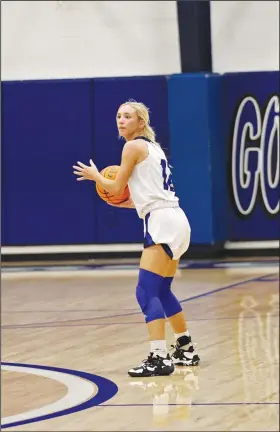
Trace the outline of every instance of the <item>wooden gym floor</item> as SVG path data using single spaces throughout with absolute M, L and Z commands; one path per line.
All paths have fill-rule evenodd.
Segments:
M 200 367 L 177 369 L 171 377 L 130 378 L 126 371 L 146 357 L 149 347 L 144 321 L 135 299 L 137 269 L 133 264 L 118 266 L 85 266 L 16 268 L 11 266 L 2 268 L 2 429 L 18 431 L 234 431 L 279 431 L 279 278 L 278 259 L 238 260 L 228 262 L 195 262 L 183 263 L 174 281 L 174 291 L 181 301 L 189 327 L 201 359 Z M 167 324 L 167 336 L 169 347 L 173 342 L 172 333 Z

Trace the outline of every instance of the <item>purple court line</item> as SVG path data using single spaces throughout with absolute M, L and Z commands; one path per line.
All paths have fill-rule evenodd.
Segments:
M 111 318 L 122 317 L 130 316 L 135 315 L 139 315 L 143 313 L 141 312 L 135 312 L 131 313 L 123 314 L 118 314 L 106 316 L 97 317 L 93 317 L 81 319 L 76 319 L 61 321 L 51 321 L 50 324 L 59 324 L 60 322 L 65 323 L 69 323 L 73 322 L 74 323 L 78 322 L 82 322 L 90 320 L 95 320 Z M 38 323 L 34 323 L 34 325 L 42 325 L 47 324 L 44 322 L 36 322 Z M 27 323 L 27 325 L 33 324 L 31 323 Z M 107 322 L 103 323 L 106 324 L 106 323 Z
M 121 311 L 119 310 L 128 311 L 136 311 L 134 312 L 130 312 L 127 314 L 111 315 L 109 316 L 93 317 L 89 319 L 96 319 L 111 318 L 123 316 L 127 316 L 137 314 L 141 314 L 137 308 L 117 308 L 103 309 L 97 308 L 99 309 L 86 309 L 64 310 L 26 310 L 22 311 L 18 310 L 6 311 L 2 311 L 2 314 L 7 313 L 11 314 L 16 313 L 72 313 L 85 312 L 108 311 Z M 180 303 L 184 303 L 204 296 L 210 295 L 217 292 L 237 286 L 245 284 L 249 282 L 254 281 L 266 282 L 268 280 L 262 279 L 278 274 L 276 273 L 266 275 L 247 280 L 223 287 L 201 294 L 180 301 Z M 41 324 L 40 322 L 36 324 Z
M 95 308 L 97 309 L 82 309 L 62 310 L 20 310 L 2 311 L 2 315 L 4 313 L 14 314 L 13 313 L 61 313 L 74 313 L 85 312 L 108 311 L 121 311 L 119 310 L 126 311 L 136 311 L 139 309 L 135 308 L 109 308 L 105 309 L 99 308 Z
M 253 278 L 240 282 L 223 287 L 195 296 L 182 300 L 179 302 L 182 303 L 187 302 L 195 299 L 213 294 L 230 288 L 235 288 L 233 287 L 239 286 L 252 282 L 263 282 L 262 278 L 265 277 L 269 277 L 274 275 L 277 273 L 271 273 L 261 276 L 260 276 Z
M 62 325 L 53 325 L 53 323 L 50 325 L 46 322 L 41 325 L 34 324 L 34 325 L 30 324 L 26 324 L 4 325 L 0 327 L 2 330 L 25 329 L 30 329 L 34 328 L 38 329 L 47 328 L 73 327 L 88 326 L 98 326 L 121 325 L 143 324 L 145 321 L 125 322 L 120 322 L 100 323 L 70 324 L 64 324 L 69 321 L 61 321 Z M 216 318 L 206 318 L 188 319 L 188 322 L 211 321 L 224 320 L 235 320 L 240 318 L 238 317 L 218 317 Z M 267 314 L 263 314 L 256 316 L 251 316 L 243 317 L 243 319 L 255 319 L 261 317 L 261 318 L 267 316 Z M 270 318 L 279 318 L 279 315 L 270 315 Z
M 276 273 L 270 273 L 272 274 L 267 274 L 253 278 L 248 279 L 243 281 L 232 284 L 206 292 L 206 293 L 199 294 L 195 296 L 190 297 L 180 301 L 180 303 L 183 303 L 214 294 L 222 291 L 228 289 L 247 284 L 248 283 L 256 281 L 261 281 L 261 277 L 268 277 L 273 275 Z M 123 317 L 135 315 L 142 315 L 141 311 L 135 312 L 124 314 L 119 314 L 88 318 L 75 320 L 68 320 L 62 321 L 65 323 L 71 323 L 82 322 L 92 320 L 98 320 L 110 318 Z M 30 325 L 35 328 L 35 326 L 45 326 L 46 322 L 39 322 L 35 323 L 27 323 L 24 327 Z M 56 325 L 60 323 L 60 322 L 53 321 L 48 324 L 52 325 Z
M 129 407 L 154 406 L 156 405 L 161 406 L 222 406 L 251 405 L 279 405 L 279 402 L 211 402 L 207 403 L 200 403 L 178 404 L 173 403 L 167 404 L 154 404 L 150 403 L 136 404 L 100 404 L 99 407 Z
M 233 287 L 240 286 L 253 281 L 257 281 L 264 282 L 263 278 L 269 277 L 274 275 L 278 273 L 271 273 L 271 274 L 260 276 L 240 282 L 222 287 L 214 290 L 191 297 L 181 300 L 180 303 L 184 303 L 195 299 L 213 294 L 220 291 L 228 289 Z M 138 309 L 134 308 L 125 308 L 127 309 L 115 308 L 117 309 L 111 308 L 113 309 L 90 309 L 64 310 L 51 310 L 21 311 L 15 310 L 17 311 L 2 311 L 2 315 L 4 313 L 41 313 L 39 312 L 46 313 L 66 313 L 99 311 L 108 311 L 113 310 L 111 311 L 117 310 L 116 311 L 120 310 L 135 311 Z M 141 314 L 142 312 L 136 311 L 138 312 L 130 312 L 126 314 L 118 314 L 106 316 L 96 317 L 89 318 L 92 319 L 99 319 L 112 318 L 126 316 Z M 39 325 L 45 323 L 35 323 Z M 68 320 L 64 322 L 69 322 L 70 320 Z M 82 319 L 77 321 L 83 321 Z M 76 321 L 78 320 L 72 320 L 70 321 Z

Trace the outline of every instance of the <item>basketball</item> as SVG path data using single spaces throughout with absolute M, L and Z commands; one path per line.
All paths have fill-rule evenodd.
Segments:
M 119 196 L 114 195 L 111 193 L 100 187 L 96 183 L 96 190 L 98 194 L 101 199 L 108 203 L 115 204 L 120 204 L 128 200 L 130 194 L 129 190 L 128 185 L 126 187 L 122 195 L 117 195 Z M 106 178 L 111 180 L 115 180 L 119 167 L 118 165 L 112 165 L 114 166 L 109 166 L 103 169 L 100 173 Z

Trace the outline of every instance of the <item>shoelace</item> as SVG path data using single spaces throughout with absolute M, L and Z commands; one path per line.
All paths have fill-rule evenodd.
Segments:
M 142 360 L 142 364 L 153 363 L 153 360 L 157 359 L 153 356 L 153 353 L 150 353 L 148 357 L 146 359 Z
M 157 355 L 155 355 L 152 353 L 146 358 L 148 359 L 144 359 L 142 362 L 143 366 L 145 363 L 145 365 L 149 363 L 152 365 L 157 362 L 157 361 L 161 359 L 161 357 Z
M 181 349 L 176 346 L 178 345 L 171 345 L 171 349 L 168 351 L 171 352 L 174 350 L 176 350 L 179 349 L 177 350 Z
M 176 350 L 180 352 L 180 353 L 185 351 L 186 352 L 191 352 L 195 351 L 195 345 L 197 345 L 192 343 L 192 345 L 193 351 L 189 351 L 190 347 L 191 348 L 190 346 L 188 350 L 184 350 L 184 349 L 179 347 L 176 345 L 171 345 L 171 348 L 170 353 L 172 350 Z

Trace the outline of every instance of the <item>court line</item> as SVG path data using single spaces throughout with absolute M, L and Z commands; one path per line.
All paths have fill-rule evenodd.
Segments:
M 260 277 L 256 278 L 253 278 L 223 287 L 182 300 L 180 303 L 182 303 L 193 300 L 198 298 L 207 296 L 221 291 L 227 289 L 246 284 L 260 279 Z M 70 414 L 76 408 L 72 408 L 65 410 L 58 413 L 53 413 L 52 417 L 48 417 L 49 415 L 21 421 L 12 424 L 8 424 L 1 426 L 4 428 L 39 421 L 63 415 Z M 280 403 L 274 402 L 238 403 L 202 403 L 182 404 L 179 405 L 183 406 L 203 406 L 207 406 L 238 405 L 277 405 Z M 66 369 L 49 367 L 43 367 L 36 365 L 28 365 L 17 363 L 3 363 L 3 365 L 9 365 L 28 367 L 26 366 L 33 367 L 39 369 L 44 369 L 58 371 L 66 371 Z M 101 401 L 99 402 L 101 403 L 93 405 L 117 407 L 140 406 L 152 406 L 155 404 L 113 404 L 103 405 Z M 98 319 L 139 314 L 142 312 L 137 312 L 139 313 L 134 313 L 104 317 L 97 317 L 92 319 Z M 84 377 L 89 374 L 83 372 L 79 372 L 81 377 L 84 373 Z M 178 406 L 178 404 L 165 404 L 172 406 Z M 271 274 L 268 275 L 267 274 L 262 277 L 269 277 Z M 110 383 L 115 385 L 116 389 L 118 389 L 114 382 Z M 81 320 L 72 320 L 72 322 L 79 321 Z M 105 389 L 108 385 L 105 382 Z M 98 378 L 109 381 L 101 377 Z M 105 323 L 99 325 L 107 325 Z M 69 372 L 73 374 L 73 371 Z M 71 412 L 68 410 L 72 410 Z
M 195 296 L 189 297 L 180 301 L 180 303 L 183 303 L 214 294 L 235 287 L 244 285 L 248 283 L 257 281 L 262 282 L 262 278 L 272 276 L 276 274 L 275 272 L 252 278 L 239 282 L 215 289 Z M 98 320 L 110 318 L 124 317 L 129 316 L 138 315 L 142 315 L 142 311 L 137 311 L 139 312 L 135 312 L 124 314 L 119 314 L 96 317 L 74 320 L 67 320 L 59 322 L 57 321 L 52 321 L 48 323 L 51 325 L 56 325 L 61 323 L 82 322 L 92 320 Z M 25 327 L 29 325 L 33 326 L 45 326 L 46 322 L 38 322 L 36 323 L 27 323 Z M 22 328 L 25 326 L 23 324 Z
M 2 271 L 4 273 L 14 273 L 49 272 L 58 270 L 64 272 L 73 271 L 111 270 L 139 270 L 139 260 L 131 263 L 128 262 L 124 263 L 107 263 L 105 262 L 101 264 L 86 263 L 84 264 L 75 263 L 77 264 L 47 264 L 49 263 L 34 265 L 4 265 Z M 179 263 L 179 269 L 187 269 L 191 270 L 206 269 L 213 269 L 213 270 L 222 268 L 227 269 L 246 268 L 250 269 L 258 267 L 273 267 L 279 263 L 279 260 L 275 259 L 261 260 L 240 260 L 228 261 L 211 259 L 209 260 L 184 260 Z
M 252 282 L 265 282 L 261 279 L 264 277 L 269 277 L 274 275 L 277 273 L 269 273 L 271 274 L 266 274 L 262 276 L 260 276 L 246 280 L 242 282 L 238 282 L 224 287 L 218 288 L 208 292 L 194 296 L 191 297 L 180 301 L 180 303 L 188 302 L 189 301 L 199 298 L 220 292 L 227 289 L 232 288 L 246 284 Z
M 103 377 L 89 373 L 75 370 L 48 366 L 43 366 L 31 364 L 1 362 L 1 368 L 18 372 L 32 373 L 36 375 L 40 375 L 57 380 L 68 386 L 68 394 L 60 400 L 52 404 L 46 405 L 38 409 L 22 413 L 12 416 L 2 418 L 1 429 L 9 428 L 59 417 L 81 411 L 98 405 L 112 398 L 118 391 L 118 386 L 112 381 Z M 98 390 L 94 395 L 94 388 L 92 384 L 96 386 Z M 79 379 L 80 384 L 72 382 Z M 56 412 L 51 410 L 56 408 Z
M 56 325 L 62 323 L 70 323 L 83 322 L 87 321 L 94 320 L 109 318 L 126 317 L 126 316 L 139 315 L 143 313 L 141 312 L 136 312 L 134 313 L 122 314 L 118 314 L 110 316 L 93 317 L 87 318 L 76 319 L 60 321 L 50 321 L 49 324 L 54 325 Z M 48 322 L 36 322 L 34 323 L 27 323 L 26 322 L 26 326 L 33 325 L 43 326 L 46 324 L 48 324 Z M 25 325 L 25 324 L 22 324 L 23 328 Z M 104 322 L 104 325 L 106 325 L 106 322 Z M 102 323 L 99 324 L 102 325 Z
M 105 309 L 101 308 L 97 308 L 95 309 L 86 309 L 56 310 L 24 310 L 22 311 L 20 310 L 2 311 L 2 314 L 8 313 L 11 314 L 16 313 L 14 314 L 26 313 L 30 314 L 31 313 L 76 313 L 85 312 L 112 311 L 138 311 L 138 308 L 107 308 Z M 271 275 L 272 274 L 263 276 L 257 278 L 256 281 L 263 282 L 275 282 L 279 281 L 279 277 L 277 278 L 272 279 L 268 279 Z M 184 299 L 186 300 L 180 301 L 180 303 L 188 301 L 188 300 Z M 218 288 L 218 290 L 227 288 L 225 287 L 221 287 L 223 288 Z M 190 301 L 193 298 L 189 298 Z M 275 274 L 274 272 L 273 275 Z M 198 295 L 201 296 L 203 295 Z
M 208 403 L 199 403 L 179 404 L 175 403 L 165 404 L 159 403 L 161 404 L 154 404 L 152 403 L 148 404 L 142 403 L 144 404 L 101 404 L 98 406 L 103 407 L 131 407 L 138 406 L 136 407 L 147 406 L 221 406 L 252 405 L 279 405 L 279 402 L 210 402 Z
M 72 313 L 91 312 L 106 311 L 104 312 L 113 311 L 121 311 L 119 310 L 126 311 L 138 311 L 138 308 L 108 308 L 104 309 L 100 308 L 95 308 L 97 309 L 75 309 L 67 310 L 63 309 L 59 310 L 14 310 L 2 311 L 2 315 L 4 313 L 14 314 L 13 313 L 17 314 L 24 313 Z
M 74 324 L 52 325 L 48 325 L 47 321 L 45 325 L 27 325 L 23 324 L 7 325 L 1 326 L 2 330 L 25 329 L 33 329 L 31 328 L 38 329 L 68 327 L 72 327 L 95 326 L 102 326 L 117 325 L 121 325 L 142 324 L 146 322 L 142 321 L 138 321 L 134 322 L 133 321 L 129 322 L 125 322 L 95 323 Z M 208 318 L 188 319 L 188 322 L 211 321 L 224 320 L 236 320 L 240 317 L 218 317 L 216 318 Z M 266 317 L 268 314 L 264 314 L 256 316 L 248 316 L 242 318 L 244 319 L 256 319 L 260 317 Z M 269 315 L 271 319 L 272 318 L 279 318 L 279 315 Z M 62 321 L 63 324 L 68 321 Z
M 30 411 L 25 411 L 19 414 L 3 417 L 1 426 L 14 423 L 18 421 L 28 420 L 35 417 L 39 417 L 63 410 L 67 407 L 78 405 L 87 400 L 92 398 L 92 397 L 96 392 L 95 388 L 92 382 L 85 380 L 83 380 L 78 377 L 63 373 L 47 370 L 37 370 L 31 367 L 24 367 L 7 365 L 1 364 L 1 370 L 23 373 L 42 376 L 61 383 L 68 389 L 66 395 L 59 400 Z

